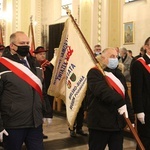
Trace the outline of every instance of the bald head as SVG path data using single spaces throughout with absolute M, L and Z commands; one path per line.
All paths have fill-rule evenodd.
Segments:
M 26 34 L 22 31 L 18 31 L 10 35 L 10 43 L 14 43 L 20 41 L 18 42 L 22 41 L 20 42 L 24 41 L 22 42 L 28 42 L 29 44 L 29 39 Z
M 12 54 L 16 54 L 17 50 L 18 50 L 18 46 L 29 46 L 29 39 L 27 35 L 23 32 L 22 31 L 18 31 L 16 32 L 12 34 L 11 33 L 10 40 L 10 49 Z
M 117 52 L 115 48 L 107 48 L 103 50 L 100 56 L 96 57 L 98 61 L 103 65 L 101 66 L 107 66 L 109 62 L 109 58 L 117 58 Z
M 103 57 L 114 58 L 117 56 L 117 52 L 115 48 L 107 48 L 102 51 L 102 55 Z

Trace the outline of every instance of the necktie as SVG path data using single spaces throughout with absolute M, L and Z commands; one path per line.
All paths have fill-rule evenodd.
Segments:
M 28 67 L 27 63 L 25 59 L 21 59 L 22 64 L 25 66 L 29 68 L 29 65 Z

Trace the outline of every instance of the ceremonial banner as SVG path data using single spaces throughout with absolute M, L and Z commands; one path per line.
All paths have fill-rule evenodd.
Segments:
M 30 39 L 30 53 L 33 57 L 34 55 L 34 53 L 33 53 L 35 49 L 35 45 L 34 36 L 33 25 L 32 20 L 29 26 L 28 36 Z
M 52 95 L 58 98 L 63 99 L 66 105 L 66 109 L 67 119 L 70 126 L 71 127 L 73 127 L 74 122 L 76 118 L 77 113 L 85 96 L 86 89 L 87 83 L 87 77 L 86 77 L 89 70 L 91 68 L 95 66 L 95 64 L 82 37 L 77 27 L 71 18 L 70 18 L 66 21 L 65 26 L 62 35 L 61 40 L 58 51 L 58 53 L 51 82 L 51 84 L 48 90 L 48 94 Z

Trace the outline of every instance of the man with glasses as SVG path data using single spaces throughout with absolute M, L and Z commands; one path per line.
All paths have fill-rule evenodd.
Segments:
M 101 45 L 98 44 L 94 46 L 94 55 L 96 58 L 96 56 L 101 54 Z

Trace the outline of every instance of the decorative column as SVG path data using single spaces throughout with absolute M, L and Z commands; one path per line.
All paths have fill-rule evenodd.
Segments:
M 13 14 L 12 23 L 12 31 L 14 32 L 20 30 L 20 20 L 19 22 L 20 14 L 20 4 L 19 0 L 13 0 L 12 5 Z
M 97 24 L 98 22 L 97 28 L 98 32 L 97 33 L 97 44 L 100 44 L 101 46 L 101 18 L 102 4 L 102 0 L 98 0 L 98 20 Z
M 41 46 L 41 36 L 42 32 L 41 17 L 41 9 L 42 3 L 41 5 L 41 0 L 35 0 L 35 4 L 36 6 L 34 11 L 35 13 L 35 21 L 38 23 L 36 24 L 34 30 L 35 28 L 35 35 L 34 33 L 35 37 L 35 45 L 36 43 L 35 47 L 40 46 Z M 47 26 L 44 27 L 47 28 Z M 47 30 L 46 28 L 45 30 Z
M 92 49 L 93 49 L 96 44 L 100 44 L 101 46 L 101 38 L 102 32 L 101 34 L 102 30 L 102 27 L 101 29 L 102 25 L 102 0 L 93 0 L 90 7 L 91 7 L 92 14 L 91 17 L 91 31 L 90 35 L 91 33 L 90 39 L 91 37 L 91 43 L 88 44 L 90 44 Z

